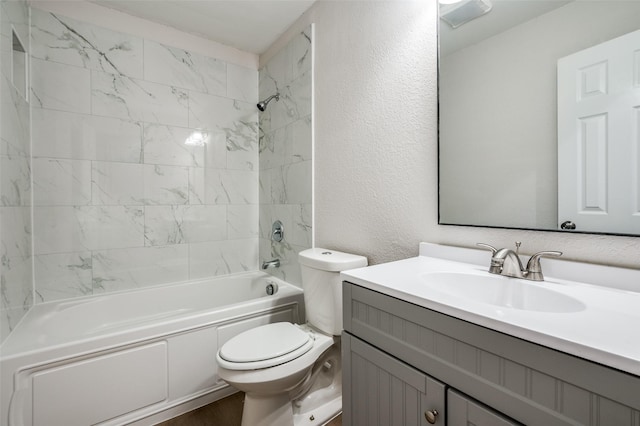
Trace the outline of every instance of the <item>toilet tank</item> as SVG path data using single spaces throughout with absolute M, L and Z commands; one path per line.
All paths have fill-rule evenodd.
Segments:
M 321 248 L 312 248 L 300 252 L 298 257 L 301 271 L 307 321 L 316 328 L 326 333 L 339 336 L 343 328 L 342 313 L 342 283 L 340 279 L 340 272 L 343 271 L 367 266 L 367 257 Z

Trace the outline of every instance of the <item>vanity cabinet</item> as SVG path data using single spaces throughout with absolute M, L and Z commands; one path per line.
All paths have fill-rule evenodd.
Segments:
M 439 418 L 438 413 L 444 412 L 445 394 L 445 385 L 414 368 L 396 359 L 355 337 L 345 334 L 342 343 L 345 356 L 342 367 L 348 366 L 350 373 L 349 379 L 343 381 L 343 422 L 347 416 L 353 425 L 381 426 L 394 424 L 408 426 L 416 426 L 426 424 L 424 413 L 431 412 L 435 419 Z
M 345 356 L 343 367 L 349 374 L 344 381 L 343 406 L 343 423 L 353 425 L 384 426 L 388 425 L 415 426 L 432 424 L 445 425 L 444 413 L 448 414 L 447 424 L 451 426 L 515 426 L 519 424 L 464 395 L 451 389 L 437 380 L 383 352 L 357 338 L 345 332 L 342 342 Z
M 454 426 L 473 424 L 477 426 L 528 425 L 573 425 L 640 426 L 640 377 L 517 338 L 410 303 L 345 281 L 344 285 L 343 384 L 343 424 L 348 425 L 429 425 L 430 415 L 437 412 L 434 424 Z

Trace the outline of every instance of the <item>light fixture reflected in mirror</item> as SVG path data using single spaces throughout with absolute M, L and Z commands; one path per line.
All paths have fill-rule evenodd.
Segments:
M 185 145 L 191 146 L 200 147 L 204 146 L 207 142 L 209 138 L 209 133 L 204 130 L 194 130 L 187 138 L 185 141 Z
M 440 18 L 448 24 L 454 29 L 468 22 L 486 14 L 492 10 L 492 5 L 490 0 L 438 0 L 441 5 L 440 10 Z

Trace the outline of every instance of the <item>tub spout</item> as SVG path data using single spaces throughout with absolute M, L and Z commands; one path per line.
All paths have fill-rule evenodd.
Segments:
M 272 268 L 278 268 L 280 265 L 280 260 L 278 259 L 272 259 L 274 260 L 264 261 L 263 261 L 262 265 L 262 269 L 264 270 Z

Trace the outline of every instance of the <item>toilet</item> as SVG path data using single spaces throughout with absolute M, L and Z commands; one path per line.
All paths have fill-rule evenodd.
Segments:
M 342 329 L 342 283 L 340 279 L 340 271 L 367 266 L 366 257 L 326 249 L 314 248 L 300 252 L 298 258 L 301 269 L 307 324 L 297 324 L 282 322 L 269 324 L 245 331 L 227 341 L 217 352 L 218 375 L 229 384 L 246 393 L 241 426 L 277 426 L 322 425 L 342 411 L 342 391 L 340 340 Z

